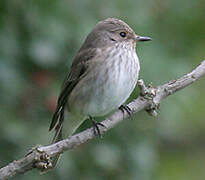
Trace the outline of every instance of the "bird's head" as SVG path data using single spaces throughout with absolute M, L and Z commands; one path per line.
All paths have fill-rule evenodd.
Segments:
M 135 33 L 131 27 L 121 20 L 114 18 L 109 18 L 99 22 L 90 33 L 86 39 L 85 42 L 83 46 L 89 47 L 93 47 L 97 48 L 98 47 L 102 47 L 108 45 L 118 44 L 121 43 L 125 44 L 130 43 L 135 45 L 137 41 L 149 41 L 152 39 L 149 37 L 145 37 L 137 35 Z

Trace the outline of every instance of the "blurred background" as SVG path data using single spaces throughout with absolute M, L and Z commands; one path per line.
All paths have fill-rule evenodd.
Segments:
M 31 0 L 27 1 L 19 0 L 0 0 L 0 135 L 0 168 L 14 160 L 23 157 L 27 151 L 37 144 L 45 145 L 50 143 L 53 135 L 48 129 L 62 82 L 69 68 L 76 53 L 87 35 L 98 21 L 110 17 L 117 17 L 128 23 L 138 34 L 152 37 L 153 41 L 136 45 L 141 64 L 141 70 L 140 77 L 144 79 L 146 83 L 151 83 L 156 86 L 177 78 L 189 72 L 205 58 L 205 4 L 203 0 L 149 0 L 112 0 L 99 1 L 89 0 L 78 1 L 74 0 Z M 192 85 L 169 97 L 161 103 L 161 109 L 158 118 L 151 117 L 145 112 L 137 113 L 133 118 L 124 121 L 104 135 L 103 139 L 97 138 L 71 151 L 64 153 L 56 168 L 48 173 L 40 176 L 37 170 L 30 171 L 25 174 L 12 178 L 18 180 L 45 180 L 49 179 L 62 180 L 171 180 L 205 180 L 205 79 L 203 78 Z M 138 97 L 137 87 L 130 99 Z

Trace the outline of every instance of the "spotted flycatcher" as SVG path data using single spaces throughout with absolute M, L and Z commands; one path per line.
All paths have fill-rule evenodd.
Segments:
M 148 41 L 152 38 L 136 35 L 135 33 L 126 23 L 121 20 L 113 18 L 109 18 L 99 22 L 89 34 L 78 52 L 66 77 L 63 84 L 62 90 L 59 96 L 57 106 L 49 130 L 55 129 L 56 133 L 53 142 L 58 142 L 61 138 L 64 119 L 64 114 L 65 108 L 69 113 L 70 120 L 68 127 L 64 128 L 71 136 L 84 120 L 88 118 L 92 120 L 94 126 L 98 133 L 100 133 L 97 125 L 103 125 L 95 121 L 93 117 L 103 116 L 118 108 L 123 105 L 132 92 L 136 85 L 138 78 L 140 67 L 138 57 L 136 53 L 136 42 L 141 41 Z

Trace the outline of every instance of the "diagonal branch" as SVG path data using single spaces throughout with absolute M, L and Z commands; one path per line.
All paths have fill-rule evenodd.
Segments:
M 37 167 L 45 168 L 45 163 L 47 163 L 47 168 L 48 166 L 49 157 L 53 157 L 58 154 L 68 150 L 76 147 L 82 144 L 95 137 L 91 128 L 80 133 L 51 145 L 38 147 L 22 159 L 15 161 L 0 169 L 0 179 L 7 179 L 21 173 L 25 173 L 27 171 Z M 158 86 L 156 89 L 156 95 L 153 100 L 157 105 L 165 98 L 170 95 L 175 93 L 175 92 L 180 90 L 191 84 L 197 80 L 201 77 L 205 75 L 205 60 L 191 72 L 176 80 L 173 80 L 163 85 Z M 107 131 L 112 128 L 121 121 L 129 116 L 126 112 L 122 114 L 122 111 L 118 110 L 103 121 L 101 123 L 107 128 L 99 127 L 102 134 Z M 133 114 L 145 109 L 149 107 L 151 103 L 151 101 L 140 96 L 127 105 L 132 110 Z M 45 159 L 45 154 L 47 155 Z

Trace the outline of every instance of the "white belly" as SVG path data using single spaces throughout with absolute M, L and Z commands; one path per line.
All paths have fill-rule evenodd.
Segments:
M 118 54 L 117 60 L 113 61 L 108 61 L 96 64 L 92 67 L 92 71 L 83 79 L 79 82 L 73 90 L 68 100 L 69 106 L 69 111 L 73 114 L 83 116 L 87 116 L 89 115 L 94 117 L 97 116 L 102 116 L 107 114 L 122 105 L 130 95 L 135 87 L 138 77 L 140 67 L 139 66 L 138 58 L 135 52 L 131 53 L 126 51 L 128 57 L 121 58 L 124 57 Z M 106 65 L 103 63 L 107 63 Z

